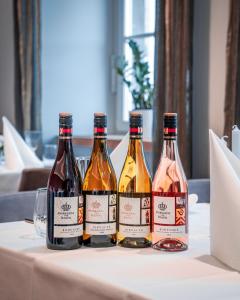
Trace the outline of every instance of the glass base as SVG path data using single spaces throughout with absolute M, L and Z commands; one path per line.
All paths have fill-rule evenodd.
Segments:
M 152 246 L 153 249 L 159 250 L 163 251 L 172 252 L 184 251 L 188 249 L 188 245 L 184 243 L 179 240 L 175 239 L 166 238 L 166 239 L 161 240 L 154 244 Z
M 146 248 L 151 246 L 151 242 L 148 240 L 144 238 L 126 238 L 118 242 L 118 245 L 122 247 L 131 248 Z

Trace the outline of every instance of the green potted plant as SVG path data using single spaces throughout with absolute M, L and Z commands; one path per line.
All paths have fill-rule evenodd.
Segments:
M 153 104 L 154 88 L 150 81 L 149 63 L 145 60 L 144 56 L 144 52 L 140 48 L 136 41 L 130 39 L 128 44 L 132 52 L 133 57 L 133 61 L 131 66 L 124 56 L 118 58 L 116 66 L 116 70 L 117 74 L 121 77 L 123 82 L 128 88 L 131 94 L 135 110 L 142 112 L 143 116 L 143 138 L 146 140 L 152 140 L 152 126 L 153 112 L 152 110 Z

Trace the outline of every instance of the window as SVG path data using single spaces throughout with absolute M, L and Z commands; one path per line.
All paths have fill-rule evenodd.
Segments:
M 151 83 L 153 83 L 154 65 L 155 30 L 155 12 L 156 0 L 120 0 L 118 9 L 119 27 L 119 54 L 124 55 L 130 66 L 132 63 L 132 57 L 131 50 L 128 44 L 128 40 L 132 39 L 137 42 L 140 48 L 145 53 L 145 60 L 148 61 L 150 69 L 150 75 Z M 127 129 L 126 125 L 127 125 L 129 113 L 133 108 L 133 104 L 131 95 L 126 86 L 122 84 L 122 80 L 119 80 L 117 95 L 117 103 L 118 101 L 117 110 L 117 129 L 120 130 Z

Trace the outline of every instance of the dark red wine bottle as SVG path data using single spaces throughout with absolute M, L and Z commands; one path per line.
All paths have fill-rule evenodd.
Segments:
M 82 180 L 74 155 L 72 144 L 72 115 L 68 113 L 59 113 L 59 132 L 58 151 L 56 159 L 48 180 L 47 197 L 47 232 L 46 236 L 47 246 L 49 249 L 62 250 L 67 250 L 79 248 L 82 244 L 83 236 L 83 207 L 82 184 Z

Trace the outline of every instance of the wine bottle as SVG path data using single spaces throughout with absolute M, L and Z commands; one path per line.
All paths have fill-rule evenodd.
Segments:
M 118 243 L 120 246 L 132 248 L 140 248 L 149 247 L 151 244 L 151 233 L 150 228 L 151 220 L 151 180 L 145 161 L 142 140 L 142 114 L 137 112 L 130 112 L 130 132 L 129 144 L 127 154 L 120 178 L 118 188 Z
M 107 118 L 105 114 L 101 113 L 94 113 L 94 142 L 91 156 L 84 180 L 83 189 L 84 197 L 85 201 L 84 245 L 92 247 L 108 247 L 116 245 L 116 208 L 117 186 L 116 176 L 109 157 L 106 143 L 107 139 Z
M 152 229 L 153 227 L 152 238 L 153 248 L 172 252 L 186 250 L 188 247 L 188 189 L 187 182 L 178 152 L 177 139 L 177 113 L 164 113 L 164 135 L 163 148 L 159 165 L 153 180 L 153 194 Z
M 57 156 L 49 177 L 47 191 L 47 236 L 46 234 L 47 246 L 49 249 L 66 250 L 78 248 L 81 246 L 83 238 L 83 207 L 82 184 L 81 176 L 74 156 L 72 144 L 72 115 L 68 113 L 59 113 L 59 135 Z

